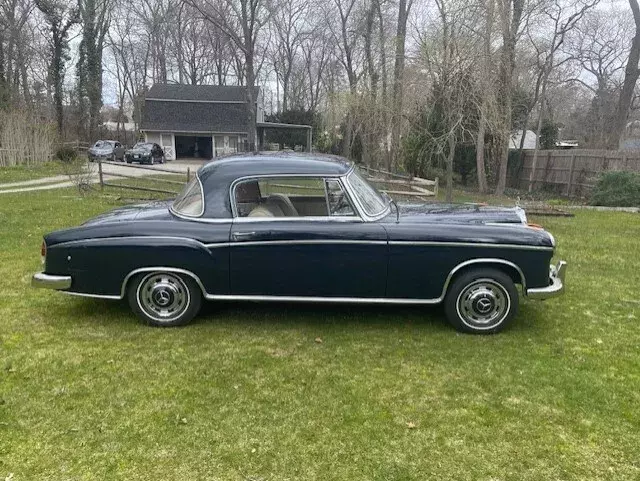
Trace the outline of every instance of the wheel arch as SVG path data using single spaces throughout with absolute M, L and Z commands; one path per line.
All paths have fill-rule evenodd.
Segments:
M 126 275 L 122 283 L 120 294 L 120 299 L 125 299 L 129 282 L 134 276 L 142 273 L 153 272 L 169 272 L 186 275 L 192 278 L 200 288 L 203 297 L 207 298 L 208 295 L 202 282 L 198 276 L 189 270 L 179 268 L 162 266 L 155 266 L 151 267 L 144 267 L 135 269 Z
M 523 292 L 526 292 L 526 279 L 522 269 L 512 262 L 504 259 L 494 258 L 481 258 L 466 261 L 459 264 L 452 269 L 446 279 L 441 298 L 444 299 L 451 284 L 457 277 L 476 268 L 480 268 L 484 267 L 497 269 L 506 274 L 512 279 L 515 284 L 520 284 Z

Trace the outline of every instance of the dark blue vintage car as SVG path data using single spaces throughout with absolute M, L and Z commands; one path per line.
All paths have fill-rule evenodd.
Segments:
M 475 333 L 494 333 L 504 328 L 515 316 L 520 299 L 515 284 L 519 284 L 525 297 L 542 299 L 562 294 L 566 263 L 549 266 L 556 246 L 552 234 L 528 224 L 521 208 L 501 208 L 471 205 L 397 204 L 370 185 L 350 162 L 335 156 L 267 153 L 238 155 L 206 164 L 172 203 L 157 203 L 116 209 L 76 227 L 45 235 L 42 248 L 44 272 L 33 275 L 33 285 L 76 295 L 113 299 L 127 299 L 132 309 L 143 321 L 156 326 L 186 325 L 199 311 L 202 300 L 286 301 L 405 304 L 444 304 L 447 318 L 457 330 Z

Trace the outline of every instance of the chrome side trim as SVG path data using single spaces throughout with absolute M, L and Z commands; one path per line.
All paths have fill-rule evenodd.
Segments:
M 404 245 L 409 246 L 430 246 L 453 247 L 472 247 L 495 248 L 530 250 L 543 251 L 553 251 L 553 247 L 525 245 L 509 244 L 485 243 L 463 242 L 427 241 L 389 241 L 389 245 L 396 245 L 400 246 Z
M 224 295 L 208 294 L 205 296 L 207 300 L 217 300 L 273 302 L 299 302 L 322 303 L 350 303 L 373 304 L 438 304 L 442 299 L 414 299 L 392 298 L 373 298 L 345 297 L 325 297 L 303 296 L 279 296 L 257 295 Z
M 71 287 L 72 281 L 72 277 L 70 276 L 50 275 L 43 272 L 40 272 L 33 275 L 31 281 L 31 286 L 35 288 L 41 288 L 59 290 L 67 289 Z
M 112 300 L 119 300 L 123 299 L 120 296 L 116 295 L 107 295 L 93 294 L 83 293 L 68 291 L 64 290 L 66 291 L 59 291 L 61 292 L 69 295 L 81 297 L 94 298 Z
M 208 295 L 199 277 L 192 272 L 184 269 L 169 267 L 145 267 L 143 268 L 139 268 L 132 271 L 126 276 L 122 284 L 121 289 L 121 293 L 119 299 L 123 299 L 126 294 L 126 286 L 131 277 L 139 273 L 146 272 L 162 271 L 173 272 L 181 274 L 187 275 L 194 279 L 200 288 L 204 296 L 206 299 Z
M 207 248 L 234 247 L 251 246 L 264 245 L 323 245 L 347 244 L 354 245 L 387 245 L 387 241 L 334 240 L 328 239 L 312 239 L 308 240 L 276 240 L 254 241 L 245 241 L 204 244 Z
M 359 217 L 355 216 L 307 216 L 305 217 L 235 217 L 233 220 L 234 224 L 261 222 L 306 222 L 338 222 L 361 223 L 364 221 Z
M 175 216 L 184 220 L 203 223 L 218 224 L 230 224 L 233 219 L 231 218 L 217 218 L 195 217 L 190 217 L 182 215 L 176 212 L 169 208 L 169 211 Z
M 442 293 L 439 299 L 444 300 L 449 285 L 454 275 L 462 269 L 468 266 L 476 264 L 497 264 L 506 265 L 515 269 L 518 273 L 520 277 L 523 292 L 526 292 L 526 279 L 522 270 L 514 263 L 503 259 L 493 258 L 477 258 L 479 259 L 474 259 L 463 262 L 454 267 L 446 278 Z
M 118 240 L 123 239 L 132 240 L 130 239 L 139 240 L 157 239 L 168 240 L 176 240 L 193 242 L 201 246 L 206 248 L 206 244 L 192 238 L 175 236 L 115 236 L 111 237 L 100 237 L 77 240 L 61 242 L 50 247 L 66 246 L 69 245 L 96 242 L 100 242 L 110 240 Z
M 526 292 L 526 281 L 521 269 L 513 263 L 502 259 L 483 258 L 470 260 L 457 265 L 449 274 L 445 281 L 441 295 L 437 298 L 427 299 L 399 298 L 369 298 L 347 297 L 281 296 L 259 295 L 237 295 L 209 294 L 198 276 L 192 272 L 184 269 L 160 266 L 139 268 L 132 271 L 124 278 L 119 296 L 113 295 L 97 295 L 64 291 L 72 295 L 110 299 L 124 299 L 128 282 L 135 274 L 146 272 L 162 271 L 173 272 L 187 275 L 193 279 L 200 288 L 205 300 L 231 300 L 291 302 L 346 303 L 398 304 L 438 304 L 444 300 L 450 282 L 456 272 L 467 266 L 480 263 L 487 264 L 503 264 L 514 268 L 520 274 L 523 291 Z
M 539 288 L 532 288 L 525 291 L 527 298 L 541 300 L 561 295 L 564 291 L 565 287 L 564 287 L 567 264 L 565 261 L 559 261 L 556 266 L 550 266 L 550 283 L 547 287 Z

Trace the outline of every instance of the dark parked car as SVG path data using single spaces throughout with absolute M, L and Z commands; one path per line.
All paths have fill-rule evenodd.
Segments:
M 112 140 L 98 140 L 88 151 L 88 155 L 89 161 L 101 160 L 112 161 L 124 161 L 125 149 L 120 142 Z
M 146 142 L 138 142 L 130 149 L 125 152 L 125 159 L 127 163 L 137 162 L 149 164 L 160 163 L 165 163 L 164 151 L 158 144 Z
M 203 300 L 287 301 L 406 304 L 444 304 L 447 318 L 454 327 L 464 332 L 489 333 L 503 329 L 516 315 L 519 299 L 516 283 L 527 298 L 542 299 L 562 294 L 566 263 L 549 266 L 556 246 L 553 236 L 541 228 L 527 224 L 523 210 L 472 205 L 397 204 L 371 186 L 352 164 L 341 158 L 316 154 L 265 154 L 239 155 L 206 164 L 172 203 L 157 203 L 121 208 L 99 216 L 78 227 L 46 234 L 42 247 L 44 272 L 33 275 L 33 285 L 82 296 L 127 300 L 133 310 L 147 323 L 158 326 L 174 326 L 188 323 L 198 312 Z

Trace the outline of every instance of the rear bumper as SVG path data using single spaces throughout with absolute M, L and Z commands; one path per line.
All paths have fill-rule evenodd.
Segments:
M 33 275 L 31 282 L 31 287 L 50 289 L 58 290 L 62 290 L 70 288 L 72 283 L 72 279 L 71 276 L 65 276 L 51 275 L 41 272 Z
M 564 261 L 559 261 L 556 266 L 550 266 L 550 282 L 547 287 L 539 288 L 533 288 L 527 289 L 527 296 L 531 299 L 538 299 L 540 300 L 558 296 L 564 293 L 564 287 L 567 263 Z

